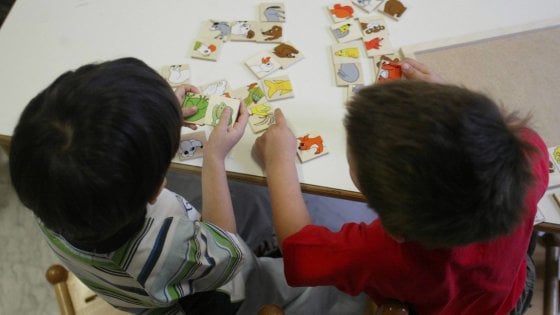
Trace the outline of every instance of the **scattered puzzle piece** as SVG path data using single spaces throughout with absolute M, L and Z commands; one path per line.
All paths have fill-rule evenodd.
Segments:
M 240 101 L 236 99 L 220 96 L 214 95 L 209 96 L 209 102 L 205 117 L 205 123 L 212 126 L 216 126 L 220 119 L 222 113 L 225 108 L 228 107 L 231 109 L 229 120 L 229 126 L 233 126 L 238 114 L 239 109 Z
M 230 92 L 230 97 L 238 99 L 243 101 L 246 106 L 250 106 L 264 102 L 266 100 L 264 92 L 261 88 L 257 82 L 253 82 L 245 86 L 237 89 Z
M 249 67 L 249 68 L 259 79 L 267 76 L 279 69 L 280 69 L 281 65 L 275 58 L 272 53 L 268 52 L 262 52 L 246 60 L 245 64 Z
M 361 56 L 360 47 L 363 44 L 359 41 L 352 41 L 354 42 L 335 44 L 331 45 L 332 59 L 334 64 L 359 62 Z
M 205 118 L 207 107 L 208 109 L 209 100 L 208 96 L 187 92 L 183 101 L 182 106 L 183 108 L 192 107 L 192 106 L 197 107 L 197 112 L 193 115 L 185 118 L 185 122 L 193 123 L 199 125 L 205 125 Z
M 283 41 L 283 23 L 275 22 L 260 22 L 257 27 L 258 31 L 256 33 L 256 42 L 273 43 L 279 43 Z
M 334 23 L 342 22 L 343 21 L 354 18 L 354 10 L 350 2 L 338 2 L 330 5 L 328 8 L 329 13 Z
M 224 21 L 208 20 L 203 22 L 201 26 L 201 30 L 199 33 L 199 37 L 203 37 L 216 39 L 224 42 L 228 41 L 231 33 L 231 26 L 229 21 Z
M 331 31 L 335 39 L 340 43 L 347 42 L 361 38 L 362 36 L 358 22 L 354 20 L 349 20 L 341 22 L 331 25 Z
M 323 139 L 320 134 L 314 133 L 309 133 L 297 138 L 298 142 L 298 146 L 297 153 L 302 163 L 310 160 L 324 155 L 328 153 L 327 146 L 324 144 Z
M 368 16 L 364 17 L 360 17 L 358 20 L 363 37 L 366 37 L 374 35 L 380 35 L 385 36 L 389 35 L 389 31 L 384 18 L 379 16 Z
M 386 80 L 390 77 L 395 77 L 399 74 L 402 74 L 400 67 L 393 69 L 393 66 L 386 66 L 382 70 L 382 64 L 387 64 L 398 65 L 403 58 L 401 51 L 391 54 L 379 56 L 374 57 L 374 67 L 375 77 L 374 83 L 379 80 Z M 387 71 L 393 71 L 394 73 L 390 73 Z
M 196 39 L 192 50 L 191 57 L 194 58 L 215 61 L 217 60 L 221 47 L 223 43 L 221 40 L 207 37 L 202 37 L 197 39 Z
M 284 42 L 286 43 L 281 43 L 276 46 L 272 50 L 272 52 L 281 66 L 281 68 L 285 69 L 292 65 L 298 61 L 304 58 L 303 54 L 290 42 Z
M 294 95 L 291 82 L 288 76 L 285 75 L 283 76 L 267 79 L 262 80 L 263 85 L 263 89 L 265 93 L 266 98 L 270 101 L 288 98 L 293 97 Z
M 352 3 L 358 7 L 369 13 L 373 12 L 377 7 L 381 4 L 382 0 L 352 0 Z
M 258 31 L 258 27 L 259 23 L 254 21 L 235 21 L 231 23 L 231 30 L 230 41 L 249 41 L 253 42 L 256 41 L 256 32 Z
M 286 18 L 286 12 L 284 3 L 261 3 L 259 6 L 260 21 L 265 22 L 285 22 Z
M 230 90 L 230 86 L 228 81 L 224 79 L 216 81 L 215 81 L 199 87 L 201 94 L 208 96 L 212 95 L 216 95 L 220 96 L 225 95 L 227 96 L 227 94 Z
M 345 63 L 335 64 L 336 82 L 337 86 L 346 86 L 350 84 L 362 84 L 364 83 L 363 79 L 363 75 L 361 67 L 361 63 L 357 62 L 352 63 Z
M 250 113 L 249 120 L 249 124 L 254 133 L 258 133 L 267 129 L 271 125 L 275 123 L 274 109 L 269 105 L 265 103 L 261 103 L 263 104 L 258 104 L 248 107 L 249 115 Z
M 399 0 L 385 0 L 381 5 L 378 11 L 396 20 L 400 20 L 407 9 L 407 7 Z
M 180 85 L 189 83 L 191 76 L 191 72 L 190 68 L 188 64 L 180 64 L 178 65 L 170 65 L 166 66 L 162 69 L 160 73 L 172 87 L 176 87 Z
M 205 131 L 201 130 L 202 131 L 196 131 L 183 134 L 181 136 L 179 147 L 177 154 L 177 158 L 182 161 L 197 158 L 203 156 L 204 148 L 207 141 Z

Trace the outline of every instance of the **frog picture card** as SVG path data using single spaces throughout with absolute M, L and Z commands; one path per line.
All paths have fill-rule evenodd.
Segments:
M 225 108 L 228 107 L 231 109 L 229 120 L 229 126 L 233 126 L 238 114 L 239 110 L 240 100 L 223 96 L 211 95 L 209 98 L 208 106 L 206 111 L 205 122 L 207 125 L 216 126 L 220 119 L 222 113 Z

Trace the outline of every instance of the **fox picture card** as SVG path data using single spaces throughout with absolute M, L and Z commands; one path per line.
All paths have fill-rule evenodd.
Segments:
M 377 76 L 376 82 L 388 81 L 400 79 L 402 78 L 402 70 L 400 64 L 396 62 L 384 60 L 381 60 L 381 62 Z
M 408 9 L 408 8 L 402 1 L 398 0 L 384 0 L 384 2 L 378 7 L 378 11 L 387 16 L 397 21 L 401 19 L 403 15 Z
M 346 42 L 352 41 L 358 39 L 362 37 L 362 35 L 358 21 L 352 19 L 334 24 L 330 28 L 333 35 L 337 42 L 341 43 Z
M 233 21 L 231 24 L 231 28 L 230 41 L 247 41 L 252 42 L 256 41 L 256 32 L 259 31 L 259 22 L 255 21 Z
M 229 82 L 225 79 L 221 79 L 201 86 L 199 86 L 200 93 L 204 95 L 210 96 L 211 95 L 217 95 L 219 96 L 227 94 L 230 90 L 230 86 Z
M 200 37 L 195 40 L 191 53 L 191 57 L 194 58 L 208 60 L 213 61 L 217 61 L 219 53 L 223 44 L 221 40 L 209 37 Z
M 258 82 L 252 82 L 242 87 L 238 88 L 234 90 L 229 93 L 231 98 L 235 98 L 243 101 L 246 106 L 249 106 L 262 103 L 266 101 L 265 94 L 261 88 Z
M 266 103 L 252 105 L 248 107 L 249 115 L 249 120 L 248 122 L 251 128 L 254 133 L 258 133 L 268 129 L 269 126 L 275 123 L 274 108 Z
M 229 40 L 231 33 L 231 25 L 229 21 L 217 20 L 206 20 L 201 23 L 201 29 L 199 33 L 199 37 L 204 37 L 216 39 L 225 42 Z
M 177 153 L 177 158 L 181 161 L 189 160 L 203 156 L 205 146 L 207 141 L 206 136 L 206 132 L 203 130 L 194 131 L 182 134 L 181 135 L 178 152 Z
M 298 156 L 302 163 L 316 158 L 328 154 L 328 148 L 324 143 L 323 139 L 321 135 L 317 133 L 309 133 L 296 138 L 298 147 L 297 152 Z
M 391 54 L 376 56 L 373 58 L 374 64 L 374 84 L 378 80 L 380 76 L 388 78 L 389 76 L 394 77 L 396 76 L 389 73 L 383 73 L 381 72 L 390 70 L 391 66 L 386 66 L 382 69 L 384 63 L 386 64 L 389 62 L 394 65 L 399 63 L 404 59 L 400 50 Z M 397 71 L 402 73 L 400 67 Z
M 369 13 L 373 12 L 382 2 L 382 0 L 352 0 L 352 3 L 356 6 Z
M 255 41 L 263 43 L 281 43 L 283 40 L 283 34 L 284 24 L 280 22 L 261 22 L 256 25 L 257 30 L 255 36 Z
M 185 121 L 191 123 L 199 125 L 205 125 L 205 119 L 206 113 L 209 103 L 209 97 L 205 95 L 192 93 L 193 92 L 187 92 L 183 100 L 182 104 L 182 108 L 197 107 L 197 111 L 193 116 L 185 117 Z
M 191 75 L 191 70 L 189 64 L 177 64 L 175 65 L 168 65 L 163 67 L 160 73 L 172 87 L 176 87 L 185 84 L 190 83 Z
M 393 53 L 394 49 L 391 43 L 389 35 L 369 35 L 363 38 L 364 47 L 366 51 L 367 56 L 370 57 L 379 56 Z
M 246 60 L 245 63 L 250 70 L 260 79 L 265 77 L 271 74 L 277 70 L 281 68 L 281 66 L 272 53 L 267 51 L 264 51 Z
M 289 98 L 294 96 L 293 88 L 292 87 L 292 83 L 288 75 L 281 76 L 262 80 L 262 87 L 264 91 L 266 98 L 270 101 L 282 99 Z
M 261 22 L 279 22 L 281 23 L 286 21 L 286 11 L 285 4 L 280 2 L 276 2 L 274 3 L 261 3 L 259 6 L 259 18 Z
M 335 64 L 335 77 L 337 86 L 346 86 L 352 84 L 362 84 L 364 83 L 362 66 L 360 62 L 352 62 L 350 63 L 345 63 Z
M 334 64 L 344 63 L 351 62 L 359 62 L 362 54 L 361 52 L 361 48 L 363 45 L 361 41 L 351 41 L 353 42 L 334 44 L 331 46 L 332 58 Z
M 304 58 L 304 56 L 299 49 L 298 49 L 290 42 L 284 42 L 275 46 L 272 50 L 272 52 L 280 64 L 282 69 L 285 69 Z
M 337 2 L 333 3 L 327 7 L 329 14 L 331 17 L 334 23 L 345 21 L 349 19 L 353 19 L 355 14 L 354 9 L 351 3 L 346 1 L 344 2 Z
M 207 125 L 216 126 L 221 119 L 221 115 L 223 111 L 226 107 L 230 108 L 229 126 L 233 126 L 238 114 L 239 110 L 240 100 L 223 96 L 211 95 L 209 98 L 209 102 L 205 117 L 205 122 Z

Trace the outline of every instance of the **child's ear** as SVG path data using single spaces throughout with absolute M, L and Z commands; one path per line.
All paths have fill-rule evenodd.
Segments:
M 165 187 L 167 183 L 167 181 L 166 177 L 164 177 L 161 184 L 154 194 L 149 200 L 148 203 L 154 205 L 157 200 L 158 197 L 162 191 Z

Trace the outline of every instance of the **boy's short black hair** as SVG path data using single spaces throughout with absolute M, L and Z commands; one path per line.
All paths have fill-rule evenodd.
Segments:
M 141 61 L 133 58 L 125 58 L 96 64 L 89 64 L 63 74 L 29 103 L 23 112 L 13 134 L 10 153 L 10 169 L 12 183 L 22 203 L 33 211 L 46 227 L 77 243 L 94 244 L 114 236 L 124 229 L 129 230 L 131 225 L 140 228 L 145 216 L 147 202 L 157 193 L 173 156 L 178 148 L 182 119 L 178 101 L 172 89 L 161 76 Z
M 367 87 L 359 91 L 348 103 L 348 110 L 345 119 L 348 148 L 355 164 L 358 183 L 370 206 L 378 212 L 382 225 L 391 234 L 432 247 L 450 247 L 492 239 L 510 232 L 516 227 L 525 212 L 524 203 L 525 192 L 532 179 L 529 162 L 526 154 L 532 147 L 521 140 L 519 134 L 524 122 L 518 125 L 515 116 L 504 117 L 499 107 L 486 96 L 455 86 L 402 80 Z

